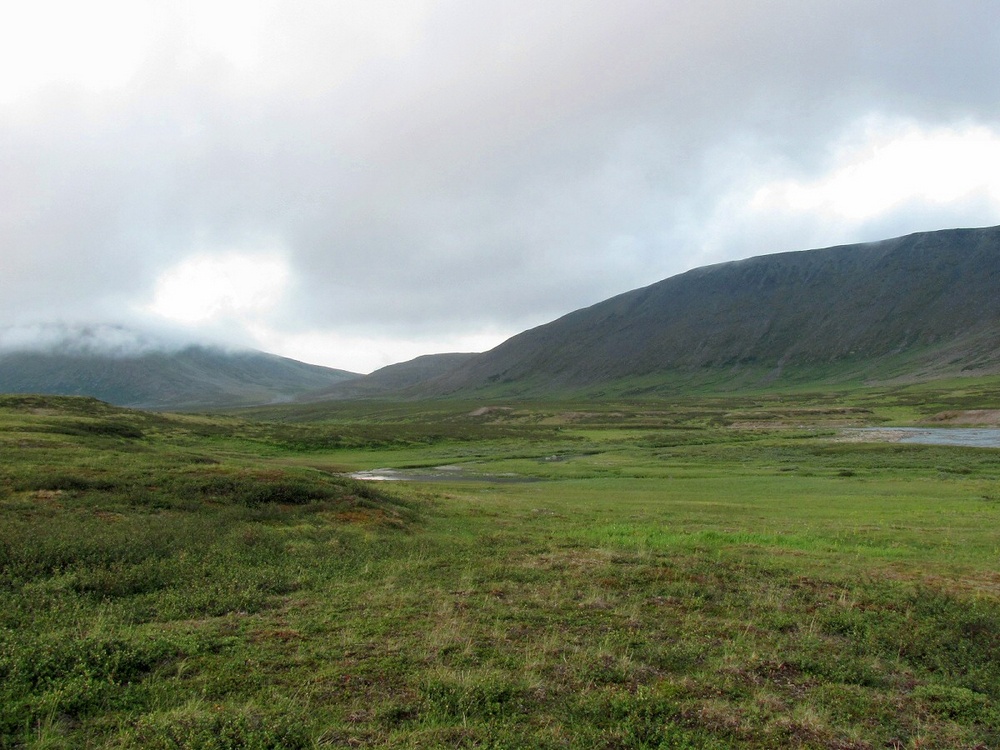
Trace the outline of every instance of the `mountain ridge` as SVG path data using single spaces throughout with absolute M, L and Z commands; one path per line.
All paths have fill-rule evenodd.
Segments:
M 564 389 L 583 389 L 633 377 L 678 376 L 698 381 L 698 375 L 736 369 L 754 372 L 747 378 L 732 377 L 734 384 L 749 385 L 769 377 L 779 381 L 787 371 L 855 364 L 862 372 L 906 355 L 914 357 L 913 367 L 932 373 L 997 370 L 1000 361 L 1000 227 L 916 233 L 882 241 L 768 255 L 697 268 L 583 308 L 515 336 L 456 369 L 422 385 L 419 394 L 437 396 L 493 390 L 529 395 Z
M 479 355 L 475 353 L 439 353 L 419 356 L 410 360 L 385 366 L 366 375 L 336 383 L 319 391 L 311 391 L 303 394 L 295 400 L 302 402 L 333 400 L 373 399 L 400 393 L 452 370 Z
M 0 392 L 93 396 L 121 406 L 161 409 L 192 409 L 348 399 L 479 397 L 548 397 L 565 393 L 592 396 L 608 393 L 664 394 L 688 388 L 728 390 L 803 383 L 872 382 L 1000 373 L 1000 226 L 923 232 L 875 242 L 772 254 L 696 268 L 577 310 L 516 335 L 486 353 L 427 355 L 383 368 L 365 376 L 253 351 L 233 352 L 202 345 L 149 350 L 145 340 L 118 329 L 81 329 L 85 334 L 44 351 L 0 351 Z M 115 354 L 102 354 L 93 347 L 103 339 L 124 342 Z
M 174 350 L 148 351 L 127 354 L 18 350 L 0 353 L 0 392 L 90 396 L 120 406 L 149 409 L 196 409 L 258 405 L 290 401 L 302 393 L 359 377 L 356 373 L 308 364 L 280 356 L 252 350 L 229 351 L 208 345 L 191 345 Z

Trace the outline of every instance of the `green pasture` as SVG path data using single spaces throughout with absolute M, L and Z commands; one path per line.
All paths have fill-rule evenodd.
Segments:
M 843 428 L 921 422 L 950 409 L 998 409 L 996 381 L 980 380 L 841 392 L 718 394 L 673 399 L 515 403 L 331 404 L 278 407 L 221 415 L 146 414 L 76 398 L 0 397 L 0 748 L 731 748 L 993 748 L 1000 744 L 1000 450 L 842 441 Z M 342 476 L 345 472 L 378 468 L 414 469 L 459 466 L 461 479 L 448 482 L 363 483 Z

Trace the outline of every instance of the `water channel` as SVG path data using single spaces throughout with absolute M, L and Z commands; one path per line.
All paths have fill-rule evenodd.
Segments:
M 937 428 L 915 427 L 870 427 L 845 430 L 843 434 L 849 439 L 856 440 L 888 441 L 901 443 L 991 448 L 1000 448 L 1000 428 Z M 425 468 L 409 469 L 382 468 L 350 473 L 351 478 L 369 481 L 469 482 L 502 483 L 540 482 L 540 479 L 509 474 L 497 474 L 475 473 L 455 464 Z
M 871 428 L 861 428 L 851 431 L 855 434 L 871 434 L 881 440 L 888 440 L 903 443 L 993 448 L 1000 448 L 1000 428 L 937 428 L 915 427 L 873 427 Z
M 399 469 L 383 468 L 357 472 L 349 474 L 350 478 L 371 481 L 410 481 L 433 482 L 475 482 L 498 483 L 521 483 L 541 481 L 535 478 L 527 477 L 510 474 L 487 474 L 471 472 L 460 466 L 448 465 L 428 468 L 410 469 Z

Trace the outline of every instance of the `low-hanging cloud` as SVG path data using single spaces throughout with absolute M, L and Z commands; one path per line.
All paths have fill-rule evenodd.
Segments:
M 208 344 L 208 340 L 200 342 L 187 337 L 180 337 L 170 330 L 148 326 L 141 328 L 110 323 L 87 323 L 48 322 L 0 327 L 0 354 L 37 352 L 73 355 L 95 355 L 115 357 L 135 357 L 155 352 L 170 353 L 196 343 Z
M 143 46 L 121 52 L 132 73 L 100 83 L 68 78 L 0 97 L 0 257 L 3 263 L 0 320 L 9 325 L 44 320 L 138 320 L 156 308 L 156 294 L 186 258 L 234 253 L 264 258 L 263 248 L 279 247 L 288 279 L 265 305 L 230 316 L 233 335 L 330 365 L 366 371 L 406 354 L 501 338 L 587 304 L 707 262 L 959 225 L 996 223 L 1000 200 L 988 190 L 958 188 L 940 200 L 872 198 L 870 211 L 840 211 L 830 183 L 843 168 L 844 144 L 870 123 L 911 138 L 977 134 L 986 145 L 1000 141 L 1000 102 L 994 94 L 1000 49 L 992 2 L 831 2 L 575 3 L 396 1 L 284 4 L 262 0 L 237 5 L 212 1 L 182 13 L 143 3 L 123 17 Z M 908 152 L 932 172 L 932 147 Z M 813 196 L 805 211 L 793 206 L 795 192 Z

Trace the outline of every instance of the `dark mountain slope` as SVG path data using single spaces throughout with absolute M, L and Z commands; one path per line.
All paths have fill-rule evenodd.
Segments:
M 297 400 L 306 402 L 310 401 L 373 398 L 392 395 L 421 384 L 450 371 L 478 356 L 473 353 L 444 353 L 421 356 L 405 362 L 389 365 L 364 376 L 340 382 L 324 389 L 303 394 Z
M 0 392 L 92 396 L 120 406 L 161 409 L 186 409 L 257 404 L 290 400 L 305 391 L 318 389 L 359 376 L 353 373 L 308 364 L 256 351 L 229 352 L 210 347 L 191 346 L 175 352 L 153 352 L 131 356 L 115 356 L 83 352 L 67 354 L 24 351 L 0 354 Z
M 853 366 L 861 374 L 901 362 L 915 375 L 997 368 L 1000 363 L 1000 227 L 921 233 L 882 242 L 765 256 L 696 269 L 567 315 L 547 325 L 524 332 L 436 380 L 426 392 L 440 394 L 502 386 L 510 392 L 539 392 L 582 387 L 643 376 L 719 377 L 720 373 L 759 380 L 833 366 Z

